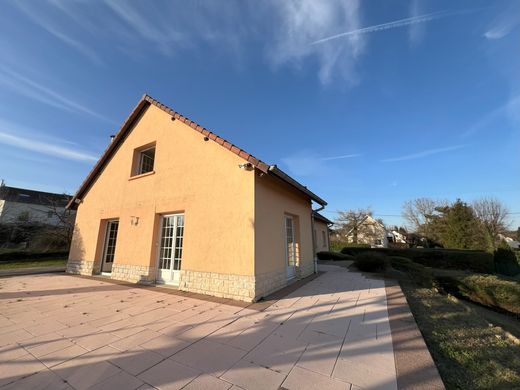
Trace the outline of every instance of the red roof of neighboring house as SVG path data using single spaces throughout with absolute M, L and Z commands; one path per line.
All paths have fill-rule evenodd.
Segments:
M 172 120 L 179 120 L 223 147 L 229 150 L 253 165 L 257 169 L 266 174 L 269 174 L 283 181 L 321 205 L 325 206 L 327 203 L 322 199 L 285 173 L 274 165 L 269 165 L 240 148 L 172 109 L 149 96 L 145 94 L 140 100 L 123 124 L 92 170 L 83 182 L 77 192 L 67 205 L 68 208 L 75 208 L 83 196 L 88 190 L 97 176 L 103 169 L 105 165 L 132 129 L 135 123 L 150 105 L 154 105 L 172 116 Z

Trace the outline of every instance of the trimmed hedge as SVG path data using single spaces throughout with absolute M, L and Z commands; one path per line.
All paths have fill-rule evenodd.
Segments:
M 419 285 L 427 287 L 432 287 L 434 284 L 434 279 L 432 270 L 430 268 L 414 262 L 409 259 L 404 257 L 393 256 L 389 258 L 391 266 L 395 269 L 406 273 L 413 281 Z
M 483 305 L 501 309 L 513 314 L 520 315 L 520 282 L 494 275 L 468 275 L 470 276 L 456 277 L 445 276 L 437 278 L 446 289 L 451 289 L 454 294 L 459 294 L 465 298 Z
M 8 252 L 0 253 L 0 262 L 4 261 L 23 260 L 29 260 L 49 258 L 68 258 L 68 252 L 35 252 L 15 251 L 12 252 Z
M 339 252 L 327 251 L 322 251 L 317 253 L 317 256 L 319 260 L 328 260 L 339 261 L 350 260 L 354 260 L 353 256 L 343 254 Z
M 451 269 L 468 270 L 480 273 L 493 273 L 495 270 L 493 254 L 481 251 L 428 248 L 408 248 L 404 249 L 394 248 L 373 248 L 369 249 L 344 247 L 340 253 L 355 256 L 360 253 L 370 251 L 370 252 L 379 253 L 389 256 L 403 257 L 425 266 L 434 268 Z
M 360 271 L 369 272 L 373 272 L 382 271 L 386 269 L 386 256 L 380 253 L 372 252 L 368 252 L 364 251 L 366 252 L 361 253 L 356 256 L 354 260 L 354 264 Z
M 509 249 L 498 248 L 494 253 L 494 260 L 497 273 L 508 276 L 514 276 L 520 273 L 520 266 L 517 261 L 517 257 L 513 251 Z

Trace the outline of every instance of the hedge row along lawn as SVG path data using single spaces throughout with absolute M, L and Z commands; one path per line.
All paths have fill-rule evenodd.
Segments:
M 39 267 L 58 266 L 65 266 L 67 261 L 68 260 L 63 258 L 59 259 L 52 258 L 50 259 L 42 259 L 22 261 L 18 260 L 10 261 L 0 261 L 0 270 L 10 269 L 27 268 Z

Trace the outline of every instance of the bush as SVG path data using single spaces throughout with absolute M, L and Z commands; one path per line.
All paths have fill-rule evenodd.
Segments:
M 346 254 L 353 255 L 348 251 L 351 249 L 368 249 L 372 247 L 368 244 L 358 243 L 348 243 L 341 249 L 341 253 Z
M 344 241 L 340 241 L 335 239 L 331 239 L 330 242 L 330 251 L 338 252 L 342 251 L 340 250 L 348 244 Z
M 389 256 L 393 256 L 404 257 L 428 267 L 436 268 L 449 269 L 469 270 L 480 273 L 493 273 L 495 270 L 493 254 L 481 251 L 446 249 L 420 248 L 409 248 L 405 249 L 391 248 L 370 248 L 368 251 L 375 253 L 380 253 Z M 344 247 L 341 252 L 350 255 L 355 256 L 368 250 L 361 248 L 354 248 Z
M 433 287 L 434 281 L 433 274 L 431 268 L 426 267 L 420 264 L 414 262 L 404 257 L 393 256 L 389 258 L 391 266 L 395 269 L 403 272 L 407 274 L 413 281 L 419 285 L 426 287 Z
M 338 252 L 328 251 L 317 252 L 317 256 L 319 260 L 328 260 L 339 261 L 350 260 L 354 260 L 354 257 L 349 255 L 345 255 L 341 253 Z
M 497 273 L 508 276 L 514 276 L 520 273 L 520 266 L 517 261 L 517 257 L 513 251 L 509 249 L 498 248 L 494 253 L 494 260 Z
M 36 253 L 24 251 L 9 251 L 4 253 L 0 253 L 0 262 L 4 261 L 23 260 L 29 260 L 51 258 L 67 258 L 69 252 L 62 252 L 64 251 L 56 252 L 38 252 Z
M 453 291 L 472 301 L 479 303 L 483 305 L 501 309 L 519 316 L 520 312 L 520 283 L 510 279 L 494 275 L 470 275 L 461 277 L 444 277 L 439 279 L 444 285 L 457 290 Z
M 386 267 L 386 257 L 384 254 L 373 252 L 364 252 L 357 255 L 354 260 L 354 265 L 361 271 L 368 272 L 372 272 L 383 271 Z

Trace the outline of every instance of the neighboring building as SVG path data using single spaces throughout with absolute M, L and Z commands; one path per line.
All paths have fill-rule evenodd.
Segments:
M 499 239 L 504 241 L 508 244 L 511 249 L 520 249 L 520 242 L 502 234 L 499 234 Z
M 346 235 L 347 242 L 352 243 L 356 242 L 360 244 L 369 244 L 371 247 L 378 248 L 388 247 L 388 238 L 387 231 L 383 223 L 375 219 L 370 215 L 366 215 L 357 226 L 353 227 Z
M 2 181 L 0 185 L 0 223 L 36 223 L 50 225 L 57 225 L 61 222 L 59 216 L 65 213 L 65 207 L 72 197 L 68 195 L 38 191 L 6 186 Z
M 330 226 L 334 223 L 317 212 L 314 212 L 314 229 L 315 251 L 316 253 L 322 251 L 330 251 Z
M 408 247 L 407 236 L 404 232 L 400 232 L 398 228 L 396 226 L 395 229 L 387 231 L 387 238 L 388 246 L 390 247 L 394 246 L 399 247 Z
M 136 282 L 172 284 L 181 290 L 249 301 L 257 300 L 299 278 L 306 277 L 315 271 L 312 224 L 313 220 L 312 202 L 325 207 L 326 202 L 276 167 L 267 164 L 150 97 L 145 95 L 139 102 L 69 204 L 70 208 L 77 209 L 77 216 L 67 271 L 86 275 L 104 273 L 114 279 Z

